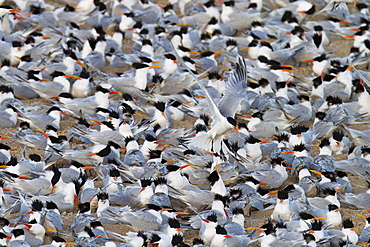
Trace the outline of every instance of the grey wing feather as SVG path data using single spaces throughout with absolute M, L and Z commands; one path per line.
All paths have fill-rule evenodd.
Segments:
M 225 93 L 219 104 L 219 108 L 222 115 L 227 116 L 234 116 L 236 111 L 239 106 L 240 101 L 244 98 L 246 91 L 247 67 L 244 58 L 240 57 L 238 59 L 238 63 L 236 64 L 236 68 L 233 72 L 226 84 Z
M 367 227 L 363 229 L 359 238 L 359 241 L 363 242 L 367 242 L 369 240 L 370 236 L 370 227 Z
M 61 216 L 58 213 L 50 211 L 45 214 L 45 216 L 59 231 L 63 230 L 63 224 Z

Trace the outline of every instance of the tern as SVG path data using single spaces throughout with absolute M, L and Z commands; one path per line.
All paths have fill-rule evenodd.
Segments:
M 207 99 L 207 102 L 211 111 L 213 120 L 211 129 L 207 132 L 201 132 L 189 141 L 191 145 L 204 149 L 207 151 L 220 152 L 223 146 L 222 141 L 226 132 L 233 128 L 237 132 L 236 120 L 233 118 L 241 100 L 244 96 L 246 85 L 246 66 L 244 58 L 239 57 L 235 70 L 230 77 L 226 85 L 227 93 L 221 100 L 221 101 L 218 107 L 206 89 L 202 85 L 201 87 L 205 94 Z

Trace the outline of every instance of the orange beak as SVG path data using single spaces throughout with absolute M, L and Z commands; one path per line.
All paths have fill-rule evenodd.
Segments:
M 314 63 L 314 60 L 310 59 L 301 59 L 301 61 L 309 62 Z
M 4 137 L 0 137 L 1 140 L 6 139 L 11 139 L 13 137 L 7 136 L 2 136 Z

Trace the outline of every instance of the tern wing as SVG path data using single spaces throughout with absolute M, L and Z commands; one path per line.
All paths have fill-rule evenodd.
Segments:
M 225 117 L 221 114 L 221 113 L 217 105 L 214 100 L 211 96 L 208 91 L 205 87 L 194 74 L 190 69 L 185 66 L 189 72 L 197 82 L 199 86 L 204 93 L 209 107 L 211 112 L 210 112 L 213 119 L 213 124 L 215 124 Z M 180 60 L 184 64 L 180 56 L 178 56 Z M 173 47 L 173 49 L 175 52 L 176 53 L 175 49 Z
M 219 109 L 222 115 L 227 116 L 234 116 L 239 106 L 240 102 L 244 97 L 246 92 L 247 66 L 244 58 L 239 56 L 238 61 L 236 64 L 236 68 L 226 83 L 225 94 L 221 100 L 219 104 Z

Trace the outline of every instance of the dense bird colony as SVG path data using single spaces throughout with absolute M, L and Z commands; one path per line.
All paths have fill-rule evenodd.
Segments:
M 321 0 L 313 3 L 303 0 L 213 0 L 197 2 L 190 0 L 173 0 L 156 3 L 149 0 L 87 0 L 58 2 L 38 0 L 0 0 L 0 129 L 0 246 L 97 246 L 156 246 L 160 247 L 209 246 L 213 247 L 274 246 L 357 246 L 370 245 L 370 107 L 369 82 L 370 26 L 368 1 Z

